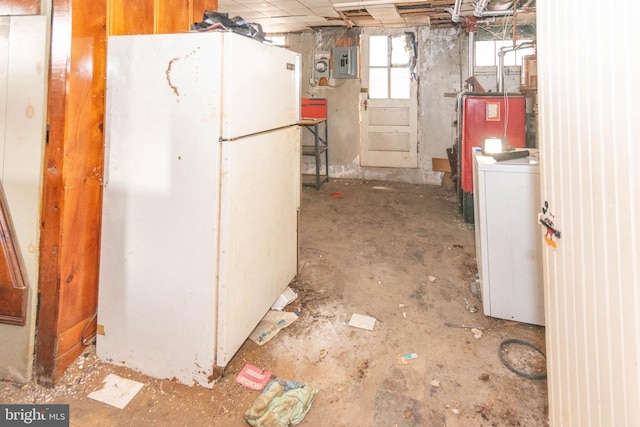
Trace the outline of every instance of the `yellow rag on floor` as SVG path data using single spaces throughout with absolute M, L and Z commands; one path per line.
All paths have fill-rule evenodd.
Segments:
M 267 387 L 244 414 L 246 421 L 251 425 L 255 427 L 286 427 L 299 424 L 310 409 L 313 401 L 318 391 L 317 389 L 311 389 L 309 386 L 300 384 L 291 389 L 290 385 L 297 383 L 283 382 L 274 379 Z

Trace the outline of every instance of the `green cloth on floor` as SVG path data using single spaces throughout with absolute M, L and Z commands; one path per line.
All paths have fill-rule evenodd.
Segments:
M 303 419 L 310 409 L 313 401 L 318 391 L 317 389 L 311 389 L 308 385 L 276 379 L 269 383 L 265 389 L 248 410 L 245 412 L 244 417 L 249 424 L 255 427 L 286 427 L 299 424 Z

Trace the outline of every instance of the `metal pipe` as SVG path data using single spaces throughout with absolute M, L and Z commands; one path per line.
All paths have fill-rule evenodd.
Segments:
M 487 5 L 487 9 L 494 11 L 499 11 L 508 10 L 512 9 L 514 4 L 515 0 L 491 0 Z
M 489 0 L 480 0 L 475 4 L 474 15 L 477 17 L 482 17 L 485 9 Z
M 455 0 L 454 8 L 453 9 L 449 9 L 448 12 L 451 13 L 452 17 L 452 21 L 456 23 L 459 22 L 461 5 L 462 4 L 462 0 Z
M 475 72 L 474 66 L 475 58 L 475 32 L 469 32 L 469 43 L 468 52 L 469 50 L 468 61 L 469 65 L 468 66 L 469 71 L 468 76 L 470 78 L 474 76 Z M 470 82 L 468 89 L 469 91 L 473 91 L 474 89 L 473 85 Z
M 514 14 L 513 10 L 494 11 L 488 10 L 486 10 L 482 12 L 482 13 L 478 15 L 474 13 L 475 16 L 480 17 L 489 17 L 506 16 L 510 16 Z M 528 11 L 529 10 L 523 9 L 519 9 L 515 11 L 517 12 L 515 13 L 527 13 Z
M 497 83 L 497 89 L 499 93 L 502 93 L 504 89 L 504 80 L 503 76 L 504 62 L 504 54 L 507 52 L 516 51 L 525 47 L 534 47 L 535 49 L 535 44 L 532 42 L 525 42 L 518 45 L 511 47 L 504 47 L 500 48 L 498 55 Z

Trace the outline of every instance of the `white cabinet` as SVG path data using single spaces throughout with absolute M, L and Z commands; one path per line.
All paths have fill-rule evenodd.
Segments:
M 541 229 L 537 223 L 537 213 L 540 208 L 540 187 L 539 166 L 537 160 L 530 157 L 500 162 L 496 162 L 492 157 L 483 156 L 476 150 L 474 154 L 473 170 L 474 174 L 474 203 L 476 254 L 479 274 L 484 315 L 539 325 L 544 325 L 544 308 L 541 245 Z

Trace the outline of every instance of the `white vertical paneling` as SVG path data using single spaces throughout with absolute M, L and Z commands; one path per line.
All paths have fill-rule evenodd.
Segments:
M 42 167 L 46 122 L 46 87 L 48 64 L 46 55 L 47 37 L 47 18 L 42 15 L 0 17 L 0 174 L 29 283 L 29 302 L 26 326 L 0 325 L 0 336 L 2 350 L 0 354 L 0 378 L 25 383 L 31 376 L 35 338 L 36 308 L 39 259 L 40 209 L 42 178 Z
M 551 425 L 566 426 L 636 426 L 640 418 L 640 215 L 640 147 L 632 128 L 640 123 L 640 87 L 631 65 L 638 59 L 640 28 L 636 20 L 640 8 L 636 1 L 624 0 L 606 9 L 601 1 L 566 0 L 562 2 L 540 2 L 537 13 L 540 140 L 542 162 L 542 202 L 547 200 L 554 225 L 563 233 L 555 249 L 545 245 L 544 254 L 547 350 L 550 417 Z

